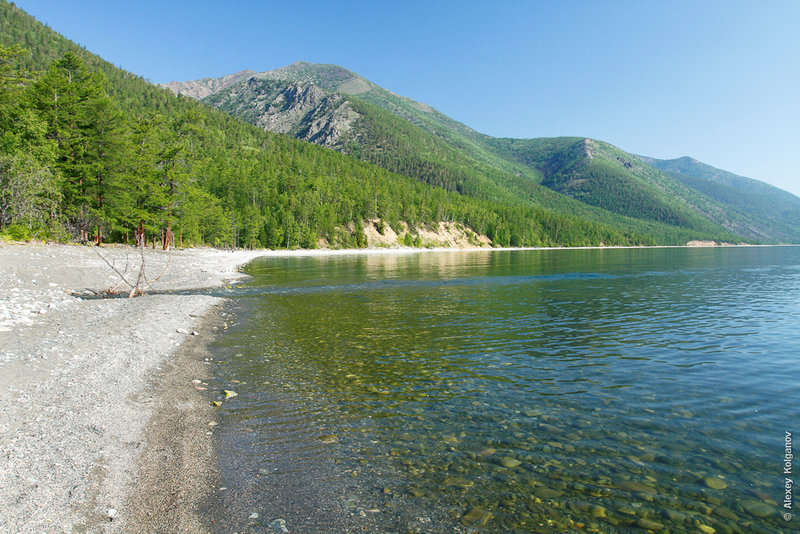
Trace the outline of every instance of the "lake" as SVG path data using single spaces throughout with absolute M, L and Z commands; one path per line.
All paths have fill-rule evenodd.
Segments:
M 784 457 L 787 434 L 797 432 L 800 395 L 800 247 L 733 247 L 566 250 L 466 251 L 275 258 L 255 260 L 246 270 L 254 279 L 232 293 L 227 328 L 211 348 L 216 360 L 214 389 L 239 393 L 222 404 L 217 438 L 223 482 L 212 513 L 220 531 L 229 532 L 531 532 L 797 532 L 799 520 L 784 521 Z

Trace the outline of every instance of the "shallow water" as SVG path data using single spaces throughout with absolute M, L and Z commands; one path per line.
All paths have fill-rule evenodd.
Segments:
M 221 531 L 281 531 L 273 519 L 283 519 L 289 532 L 762 532 L 796 532 L 800 522 L 784 520 L 784 434 L 797 431 L 800 390 L 800 247 L 762 248 L 568 250 L 457 252 L 266 259 L 254 261 L 247 271 L 256 278 L 239 291 L 230 309 L 234 320 L 212 348 L 218 364 L 216 389 L 234 389 L 239 395 L 223 402 L 218 438 L 225 489 L 219 491 L 217 524 Z

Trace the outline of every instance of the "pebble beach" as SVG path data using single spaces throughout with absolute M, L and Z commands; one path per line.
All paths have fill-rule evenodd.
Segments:
M 213 410 L 201 393 L 210 362 L 204 357 L 203 348 L 219 327 L 217 310 L 223 299 L 201 294 L 158 294 L 166 290 L 214 287 L 243 277 L 236 269 L 263 252 L 192 249 L 174 251 L 146 250 L 147 278 L 161 277 L 144 288 L 157 294 L 137 298 L 88 298 L 118 285 L 121 277 L 102 258 L 129 277 L 139 258 L 137 249 L 126 247 L 89 247 L 72 245 L 0 244 L 0 533 L 200 531 L 204 528 L 195 515 L 213 474 L 213 449 L 209 424 L 214 418 Z

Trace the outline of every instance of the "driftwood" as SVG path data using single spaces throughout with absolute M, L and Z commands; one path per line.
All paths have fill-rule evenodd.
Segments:
M 119 293 L 119 289 L 122 285 L 129 287 L 128 298 L 132 298 L 136 296 L 143 295 L 145 286 L 150 286 L 152 282 L 155 282 L 162 278 L 170 264 L 172 255 L 168 255 L 166 264 L 160 274 L 154 278 L 148 278 L 146 270 L 145 245 L 145 239 L 137 237 L 137 247 L 139 250 L 140 259 L 137 266 L 133 264 L 133 270 L 137 271 L 135 280 L 129 276 L 128 271 L 131 264 L 129 255 L 126 254 L 124 269 L 120 270 L 114 263 L 97 251 L 98 256 L 119 276 L 120 281 L 103 293 L 106 295 L 115 295 Z M 98 292 L 91 290 L 90 291 L 96 294 L 102 294 Z

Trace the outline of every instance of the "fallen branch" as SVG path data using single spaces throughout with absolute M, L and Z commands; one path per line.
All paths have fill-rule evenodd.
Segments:
M 137 246 L 140 252 L 140 260 L 137 277 L 135 281 L 128 278 L 127 273 L 130 263 L 130 257 L 126 254 L 126 259 L 125 268 L 121 271 L 116 266 L 114 262 L 96 250 L 98 256 L 119 276 L 120 281 L 105 292 L 101 293 L 91 290 L 94 294 L 115 295 L 118 293 L 118 288 L 123 284 L 130 288 L 127 298 L 132 298 L 144 294 L 143 287 L 148 286 L 157 281 L 166 273 L 171 261 L 172 255 L 168 255 L 167 262 L 159 275 L 153 279 L 149 279 L 146 274 L 146 264 L 144 240 L 137 238 Z

